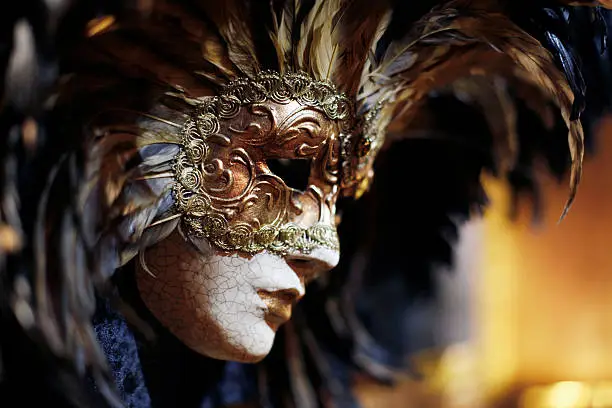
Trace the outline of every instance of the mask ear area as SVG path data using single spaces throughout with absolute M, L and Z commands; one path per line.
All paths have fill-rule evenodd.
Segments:
M 312 165 L 312 159 L 267 159 L 266 163 L 271 172 L 282 179 L 288 187 L 301 192 L 305 192 L 308 188 Z

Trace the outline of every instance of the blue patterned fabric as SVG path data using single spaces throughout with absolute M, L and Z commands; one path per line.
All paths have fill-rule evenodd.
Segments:
M 147 408 L 151 406 L 150 398 L 145 383 L 136 342 L 133 335 L 123 317 L 111 310 L 107 303 L 100 307 L 94 321 L 94 328 L 99 342 L 107 358 L 120 394 L 127 407 L 132 408 Z
M 181 407 L 191 406 L 193 401 L 201 400 L 201 404 L 195 403 L 194 408 L 214 408 L 253 401 L 257 394 L 255 366 L 231 362 L 224 364 L 220 367 L 218 362 L 206 364 L 207 360 L 195 355 L 193 359 L 189 358 L 190 351 L 183 348 L 179 353 L 171 348 L 167 351 L 172 361 L 172 355 L 176 354 L 175 364 L 172 365 L 171 370 L 179 370 L 173 374 L 166 372 L 170 367 L 165 364 L 147 364 L 148 353 L 140 355 L 138 343 L 124 318 L 118 313 L 112 310 L 107 302 L 100 303 L 93 323 L 98 340 L 107 358 L 122 400 L 128 408 L 147 408 L 156 407 L 165 408 L 169 401 L 191 401 L 185 404 L 181 403 Z M 147 388 L 143 366 L 150 370 L 159 372 L 147 372 L 147 376 L 160 378 L 167 374 L 179 378 L 187 372 L 196 376 L 198 371 L 209 375 L 207 371 L 221 370 L 219 380 L 213 384 L 202 374 L 201 387 L 190 384 L 185 387 L 179 387 L 170 383 L 166 389 L 157 389 L 151 394 Z M 181 367 L 185 352 L 189 361 L 201 359 L 204 363 L 200 370 L 195 370 L 191 367 Z M 158 402 L 153 396 L 160 397 Z M 141 365 L 141 358 L 145 359 Z

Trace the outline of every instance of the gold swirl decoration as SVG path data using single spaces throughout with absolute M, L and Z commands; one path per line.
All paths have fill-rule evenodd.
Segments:
M 282 75 L 273 71 L 262 71 L 255 79 L 243 78 L 231 82 L 225 86 L 220 95 L 209 99 L 208 103 L 203 104 L 197 122 L 203 134 L 212 134 L 218 130 L 219 119 L 230 119 L 236 116 L 242 106 L 270 101 L 278 103 L 285 103 L 291 100 L 297 101 L 302 105 L 322 109 L 329 119 L 340 122 L 345 130 L 349 128 L 353 119 L 353 108 L 351 102 L 344 94 L 338 93 L 333 84 L 325 81 L 316 81 L 303 72 L 289 73 Z
M 349 100 L 329 83 L 315 80 L 303 73 L 290 73 L 283 75 L 266 70 L 253 79 L 240 79 L 230 83 L 215 97 L 200 98 L 198 105 L 183 127 L 180 152 L 175 159 L 174 170 L 175 175 L 174 198 L 188 233 L 205 238 L 222 250 L 254 254 L 265 250 L 283 255 L 292 252 L 308 253 L 319 246 L 339 250 L 339 241 L 334 222 L 335 202 L 339 194 L 341 180 L 351 179 L 336 176 L 342 170 L 342 146 L 347 147 L 346 138 L 354 124 L 353 108 Z M 269 158 L 291 160 L 311 160 L 311 172 L 306 191 L 299 191 L 288 187 L 283 179 L 270 171 L 265 160 Z

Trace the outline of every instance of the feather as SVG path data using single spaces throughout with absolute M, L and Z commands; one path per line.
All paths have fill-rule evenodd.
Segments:
M 17 180 L 18 172 L 16 154 L 15 150 L 17 139 L 14 134 L 13 137 L 8 137 L 4 138 L 4 147 L 1 159 L 2 165 L 0 169 L 0 276 L 3 268 L 3 262 L 2 258 L 4 254 L 16 253 L 23 247 L 24 235 L 22 223 L 19 214 L 19 192 L 17 186 Z
M 140 250 L 143 250 L 159 242 L 164 239 L 172 233 L 179 226 L 180 218 L 174 218 L 160 224 L 153 225 L 153 223 L 150 228 L 147 228 L 141 239 L 139 243 Z
M 41 333 L 45 338 L 49 347 L 56 355 L 63 355 L 61 332 L 53 305 L 54 298 L 52 294 L 48 292 L 48 278 L 47 263 L 50 262 L 49 257 L 50 248 L 46 238 L 46 231 L 48 212 L 48 202 L 53 183 L 61 167 L 62 161 L 50 173 L 45 189 L 42 194 L 38 207 L 36 226 L 34 234 L 34 244 L 37 254 L 35 272 L 35 281 L 34 290 L 36 298 L 36 315 L 39 320 L 39 326 Z
M 285 324 L 284 331 L 286 339 L 285 344 L 288 362 L 288 366 L 290 379 L 290 387 L 296 403 L 296 408 L 315 408 L 317 405 L 317 398 L 316 393 L 307 377 L 307 373 L 301 344 L 301 340 L 291 321 Z
M 90 280 L 85 278 L 87 269 L 84 249 L 79 239 L 77 229 L 73 221 L 73 215 L 67 211 L 63 216 L 60 236 L 58 238 L 61 243 L 61 261 L 64 266 L 61 271 L 61 279 L 62 291 L 67 295 L 61 300 L 61 315 L 65 332 L 64 337 L 66 344 L 66 352 L 71 355 L 82 356 L 73 361 L 77 372 L 81 375 L 85 374 L 90 359 L 83 357 L 96 355 L 92 351 L 97 347 L 97 343 L 87 336 L 83 336 L 82 331 L 95 311 L 95 296 Z M 105 366 L 106 362 L 103 357 L 95 363 Z
M 301 27 L 302 37 L 297 45 L 297 57 L 299 66 L 309 72 L 316 78 L 326 80 L 330 78 L 331 73 L 335 71 L 339 58 L 338 48 L 339 44 L 333 40 L 334 22 L 334 17 L 342 12 L 348 2 L 347 0 L 317 0 L 314 5 L 304 20 Z
M 229 55 L 227 43 L 202 19 L 195 16 L 185 6 L 181 6 L 175 3 L 165 2 L 155 2 L 154 7 L 156 12 L 164 19 L 175 19 L 179 21 L 180 26 L 184 31 L 184 35 L 181 36 L 181 41 L 190 42 L 194 44 L 194 48 L 199 48 L 197 56 L 198 61 L 204 60 L 210 63 L 219 70 L 223 77 L 215 75 L 213 81 L 216 85 L 221 85 L 229 80 L 234 79 L 239 75 L 240 71 L 232 62 Z M 141 29 L 151 32 L 148 37 L 157 39 L 167 37 L 167 29 L 153 30 L 158 26 L 145 23 Z M 181 60 L 187 57 L 183 51 L 180 57 Z M 172 36 L 173 46 L 176 47 L 176 42 Z
M 460 98 L 463 102 L 476 104 L 483 113 L 493 137 L 493 151 L 494 160 L 501 174 L 508 174 L 516 164 L 519 148 L 519 139 L 517 129 L 517 112 L 513 99 L 508 90 L 507 85 L 503 78 L 493 76 L 489 78 L 476 75 L 455 81 L 451 86 L 452 92 Z
M 249 6 L 244 0 L 228 0 L 221 2 L 213 2 L 201 0 L 196 3 L 206 12 L 208 17 L 216 26 L 227 45 L 229 59 L 240 71 L 244 75 L 250 77 L 254 77 L 260 69 L 259 60 L 256 51 L 255 42 L 252 35 L 253 31 L 251 27 L 252 22 L 249 12 Z
M 594 7 L 599 6 L 609 9 L 612 9 L 612 0 L 559 0 L 560 2 L 570 6 L 590 6 Z
M 423 18 L 412 33 L 395 44 L 391 44 L 380 63 L 369 76 L 369 82 L 360 97 L 363 106 L 371 106 L 378 100 L 393 100 L 401 108 L 400 113 L 404 120 L 410 121 L 417 111 L 420 102 L 433 90 L 450 84 L 462 77 L 467 76 L 476 71 L 491 75 L 496 74 L 518 79 L 535 87 L 558 107 L 569 131 L 568 142 L 572 160 L 569 197 L 563 212 L 564 216 L 574 200 L 582 168 L 583 150 L 583 135 L 581 125 L 571 119 L 574 97 L 567 80 L 557 68 L 551 55 L 541 44 L 515 25 L 504 15 L 496 11 L 470 8 L 469 2 L 455 1 L 440 11 L 435 11 Z
M 420 124 L 433 127 L 465 149 L 461 153 L 431 137 L 427 140 L 407 139 L 390 149 L 403 164 L 412 163 L 406 173 L 397 173 L 397 166 L 389 166 L 381 181 L 396 185 L 405 174 L 416 174 L 405 193 L 414 213 L 406 240 L 420 244 L 418 256 L 398 262 L 401 277 L 409 281 L 410 288 L 431 285 L 418 273 L 404 274 L 404 266 L 423 272 L 439 252 L 450 259 L 449 244 L 438 229 L 453 230 L 456 223 L 448 214 L 466 215 L 484 203 L 479 181 L 480 172 L 490 169 L 489 154 L 504 170 L 530 166 L 534 147 L 519 145 L 532 135 L 520 132 L 518 147 L 512 117 L 529 109 L 541 118 L 542 128 L 557 136 L 559 120 L 552 110 L 555 104 L 562 109 L 565 127 L 571 128 L 570 148 L 574 159 L 572 185 L 577 184 L 582 149 L 581 129 L 576 119 L 583 106 L 584 84 L 579 73 L 582 62 L 574 55 L 584 48 L 569 44 L 569 19 L 542 11 L 560 8 L 536 1 L 522 19 L 504 19 L 510 3 L 490 0 L 465 1 L 369 2 L 362 0 L 287 0 L 274 12 L 272 29 L 253 17 L 270 3 L 241 0 L 223 1 L 150 1 L 146 17 L 89 1 L 93 16 L 113 14 L 117 24 L 85 41 L 83 47 L 76 47 L 88 20 L 62 26 L 73 34 L 41 39 L 35 33 L 51 33 L 55 23 L 42 26 L 33 18 L 30 42 L 43 58 L 33 58 L 31 47 L 23 70 L 11 68 L 9 77 L 18 78 L 6 99 L 24 117 L 42 109 L 46 87 L 31 77 L 36 67 L 55 81 L 56 65 L 44 63 L 47 56 L 62 52 L 62 67 L 68 81 L 58 80 L 60 92 L 51 99 L 56 108 L 48 125 L 40 122 L 39 142 L 49 141 L 34 155 L 35 162 L 23 161 L 26 171 L 14 177 L 22 180 L 19 191 L 3 190 L 0 220 L 19 233 L 21 221 L 36 245 L 32 252 L 27 240 L 21 251 L 28 251 L 10 271 L 11 275 L 27 274 L 15 282 L 15 314 L 29 334 L 53 354 L 71 361 L 75 372 L 91 371 L 98 388 L 113 407 L 119 405 L 113 381 L 88 319 L 93 309 L 94 287 L 102 295 L 117 268 L 180 226 L 180 214 L 172 213 L 170 158 L 177 153 L 181 125 L 199 97 L 214 95 L 228 80 L 256 74 L 260 68 L 275 68 L 259 40 L 269 33 L 280 71 L 303 70 L 320 79 L 330 79 L 351 98 L 360 92 L 361 114 L 383 101 L 388 103 L 378 124 L 383 129 L 388 121 L 401 131 L 415 127 L 415 117 L 430 113 L 433 121 Z M 333 377 L 340 358 L 387 381 L 389 376 L 382 366 L 402 362 L 377 348 L 375 333 L 370 333 L 352 300 L 368 293 L 356 290 L 339 308 L 324 311 L 347 283 L 333 275 L 338 291 L 321 290 L 304 316 L 313 331 L 288 326 L 287 346 L 281 359 L 264 361 L 269 365 L 270 399 L 292 406 L 285 398 L 292 392 L 297 403 L 324 404 L 338 395 L 315 381 Z M 480 138 L 485 130 L 456 130 L 471 119 L 437 128 L 432 124 L 447 112 L 466 108 L 455 100 L 463 93 L 474 106 L 480 106 L 495 140 L 492 147 Z M 361 223 L 345 223 L 343 227 L 360 226 L 343 234 L 343 254 L 348 240 L 373 239 Z M 442 179 L 421 176 L 424 163 L 446 170 Z M 379 228 L 393 211 L 386 211 L 379 194 L 375 213 Z M 395 282 L 391 267 L 377 267 L 373 277 Z M 62 152 L 74 148 L 75 152 L 59 169 L 49 170 Z M 390 252 L 388 241 L 377 239 L 376 248 L 386 255 Z M 449 91 L 452 103 L 439 105 L 444 98 L 432 94 Z M 391 190 L 386 210 L 397 203 L 397 190 Z M 25 83 L 25 103 L 12 91 Z M 48 188 L 34 188 L 52 172 Z M 333 353 L 334 367 L 322 361 Z M 30 209 L 40 201 L 40 214 Z M 352 217 L 361 219 L 365 206 Z M 11 215 L 20 203 L 19 218 Z M 437 199 L 412 200 L 415 195 Z M 364 254 L 363 245 L 351 253 Z M 35 285 L 28 295 L 28 279 Z M 337 381 L 333 389 L 349 385 Z M 36 219 L 36 230 L 26 227 Z M 520 131 L 526 123 L 519 117 Z M 69 394 L 78 387 L 65 387 Z
M 300 30 L 299 24 L 297 19 L 300 12 L 301 4 L 301 0 L 285 0 L 281 11 L 280 20 L 277 16 L 275 10 L 271 10 L 273 18 L 273 30 L 270 31 L 270 37 L 276 50 L 280 68 L 282 73 L 292 69 L 295 70 L 299 66 L 296 61 L 296 56 L 295 52 Z
M 374 55 L 376 45 L 384 33 L 390 21 L 391 15 L 391 8 L 387 1 L 379 1 L 374 4 L 365 0 L 353 0 L 341 12 L 334 26 L 332 34 L 333 40 L 338 47 L 338 61 L 335 63 L 332 78 L 338 88 L 349 95 L 353 95 L 357 93 L 365 67 L 370 55 Z
M 370 48 L 368 51 L 366 56 L 364 56 L 364 65 L 362 70 L 358 88 L 355 93 L 359 92 L 364 85 L 364 79 L 367 78 L 371 71 L 373 65 L 376 65 L 376 51 L 380 41 L 391 23 L 392 13 L 389 9 L 385 14 L 380 20 L 374 34 L 372 39 Z
M 550 51 L 554 58 L 557 66 L 565 75 L 571 89 L 574 94 L 574 101 L 571 116 L 572 120 L 578 119 L 585 107 L 586 85 L 582 74 L 581 67 L 572 49 L 572 33 L 570 22 L 572 13 L 561 7 L 549 7 L 541 10 L 536 8 L 527 19 L 524 14 L 524 10 L 520 10 L 520 4 L 510 9 L 511 14 L 516 15 L 520 25 L 539 41 Z
M 195 76 L 188 69 L 164 58 L 156 51 L 145 46 L 139 41 L 133 41 L 126 36 L 124 31 L 116 31 L 105 35 L 93 38 L 90 45 L 92 52 L 97 51 L 108 58 L 114 67 L 128 77 L 144 78 L 163 87 L 183 92 L 187 90 L 191 96 L 203 96 L 210 95 L 210 85 L 201 80 L 199 76 Z

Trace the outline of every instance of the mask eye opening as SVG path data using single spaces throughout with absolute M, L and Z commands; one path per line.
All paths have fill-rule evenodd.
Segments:
M 272 173 L 281 178 L 289 188 L 302 192 L 304 192 L 308 189 L 312 163 L 312 159 L 267 159 L 266 164 Z

